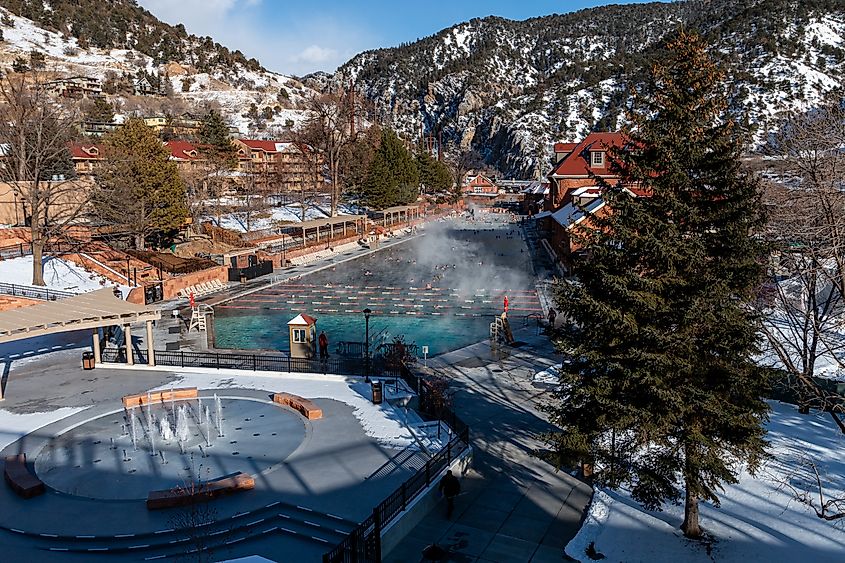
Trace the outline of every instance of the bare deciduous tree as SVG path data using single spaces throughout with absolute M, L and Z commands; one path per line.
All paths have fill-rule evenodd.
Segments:
M 813 407 L 829 410 L 842 428 L 834 411 L 844 412 L 842 397 L 827 392 L 813 380 L 822 368 L 843 368 L 842 354 L 845 344 L 842 328 L 845 323 L 845 193 L 842 182 L 845 171 L 845 154 L 840 150 L 845 141 L 845 112 L 838 101 L 811 113 L 790 117 L 772 146 L 777 181 L 770 184 L 763 193 L 769 216 L 769 236 L 774 245 L 771 264 L 771 281 L 763 308 L 764 317 L 763 328 L 769 354 L 775 366 L 785 370 L 799 396 L 803 411 Z
M 323 158 L 331 179 L 331 216 L 336 216 L 338 207 L 343 191 L 343 186 L 341 174 L 342 160 L 347 148 L 358 136 L 354 123 L 356 116 L 363 111 L 361 101 L 355 96 L 354 91 L 342 91 L 338 93 L 329 93 L 313 97 L 308 103 L 309 116 L 296 135 L 296 140 L 314 148 Z
M 0 168 L 0 177 L 11 184 L 23 203 L 24 221 L 30 230 L 33 258 L 32 285 L 44 285 L 42 260 L 45 247 L 51 240 L 64 234 L 66 227 L 78 219 L 86 208 L 88 191 L 80 180 L 75 178 L 69 145 L 76 132 L 73 110 L 61 106 L 50 94 L 39 74 L 11 74 L 0 80 L 0 141 L 3 145 L 3 164 Z

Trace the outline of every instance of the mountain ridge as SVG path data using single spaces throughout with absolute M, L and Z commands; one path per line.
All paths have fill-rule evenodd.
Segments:
M 810 107 L 843 83 L 839 77 L 845 62 L 845 4 L 840 0 L 810 0 L 802 3 L 785 0 L 688 0 L 684 2 L 612 5 L 518 21 L 496 17 L 478 18 L 452 26 L 405 46 L 362 52 L 340 67 L 334 77 L 337 84 L 355 80 L 356 88 L 374 103 L 389 125 L 414 136 L 432 134 L 481 150 L 487 162 L 513 177 L 540 177 L 547 167 L 553 140 L 575 141 L 589 131 L 613 129 L 620 126 L 631 88 L 641 83 L 650 64 L 660 56 L 663 41 L 681 26 L 698 29 L 714 47 L 710 51 L 727 68 L 729 79 L 737 91 L 735 112 L 747 113 L 757 132 L 754 141 L 759 143 L 779 112 Z

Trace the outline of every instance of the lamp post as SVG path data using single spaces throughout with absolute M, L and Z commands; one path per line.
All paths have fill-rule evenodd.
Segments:
M 363 313 L 365 316 L 365 381 L 369 382 L 370 364 L 369 334 L 369 319 L 372 312 L 369 308 L 364 308 Z

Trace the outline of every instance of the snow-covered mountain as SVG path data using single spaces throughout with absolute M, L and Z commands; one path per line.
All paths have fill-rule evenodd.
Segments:
M 33 52 L 43 56 L 43 71 L 51 78 L 82 76 L 97 78 L 104 84 L 117 84 L 108 100 L 117 103 L 119 113 L 179 113 L 183 111 L 199 111 L 207 105 L 219 107 L 225 117 L 245 135 L 270 135 L 302 120 L 305 100 L 315 92 L 295 78 L 268 71 L 253 59 L 248 60 L 238 51 L 233 52 L 207 38 L 200 38 L 187 34 L 181 26 L 172 27 L 157 20 L 151 15 L 127 0 L 114 0 L 103 3 L 97 21 L 110 22 L 109 33 L 95 34 L 99 41 L 86 36 L 70 21 L 49 26 L 15 14 L 8 8 L 17 8 L 18 13 L 27 13 L 18 0 L 0 0 L 0 68 L 9 70 L 16 62 L 31 65 Z M 169 96 L 134 96 L 132 90 L 132 83 L 143 76 Z M 119 20 L 114 12 L 118 7 L 130 15 L 144 15 L 137 25 L 128 25 L 125 38 L 121 40 Z M 48 21 L 62 19 L 54 15 L 67 1 L 37 0 L 48 10 L 39 18 Z M 158 28 L 157 37 L 165 37 L 157 43 L 138 41 L 137 26 Z M 248 115 L 254 104 L 253 116 Z
M 631 85 L 641 82 L 648 67 L 661 56 L 662 40 L 681 25 L 701 31 L 712 46 L 712 52 L 725 64 L 736 93 L 735 109 L 745 111 L 756 128 L 755 140 L 760 143 L 780 112 L 811 107 L 831 91 L 843 85 L 842 73 L 845 63 L 845 2 L 839 0 L 689 0 L 678 2 L 609 6 L 518 21 L 489 17 L 460 24 L 406 46 L 361 53 L 340 68 L 334 79 L 343 85 L 352 79 L 395 128 L 416 135 L 431 133 L 478 148 L 489 163 L 515 178 L 536 176 L 546 171 L 553 141 L 575 141 L 591 130 L 618 128 Z

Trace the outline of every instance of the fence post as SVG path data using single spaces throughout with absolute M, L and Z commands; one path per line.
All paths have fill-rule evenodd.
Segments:
M 220 362 L 219 353 L 217 353 L 215 354 L 216 364 L 216 369 L 220 370 Z
M 289 374 L 292 370 L 291 369 L 291 356 L 289 355 L 287 356 L 288 360 L 288 372 Z
M 404 481 L 401 486 L 402 509 L 402 511 L 406 510 L 407 502 L 407 496 L 406 485 Z M 428 467 L 428 461 L 425 466 Z
M 452 441 L 450 440 L 447 445 L 447 459 L 449 464 L 451 464 L 452 458 Z
M 184 368 L 184 351 L 180 351 L 180 359 L 181 367 Z
M 427 486 L 431 484 L 430 471 L 430 461 L 431 460 L 427 461 L 425 465 L 426 483 Z

